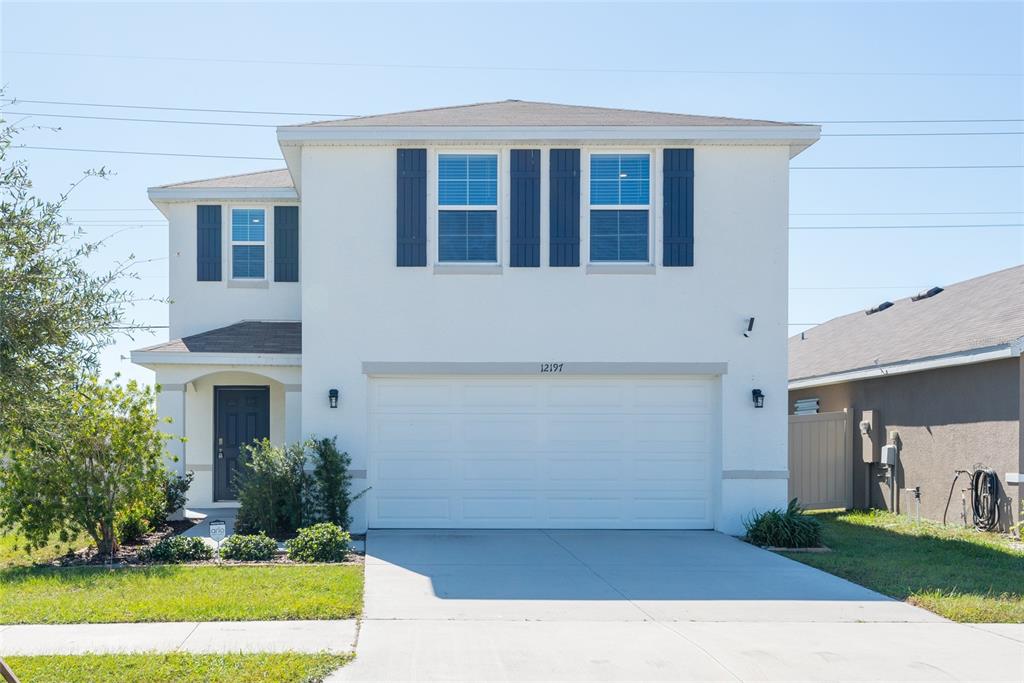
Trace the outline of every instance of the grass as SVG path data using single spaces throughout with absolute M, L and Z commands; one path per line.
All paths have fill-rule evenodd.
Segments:
M 33 551 L 26 551 L 24 547 L 26 542 L 24 538 L 15 533 L 0 534 L 0 569 L 12 567 L 27 566 L 37 563 L 45 563 L 64 555 L 70 550 L 77 550 L 91 545 L 91 539 L 84 535 L 77 539 L 62 543 L 55 539 L 49 546 Z
M 822 554 L 786 554 L 792 559 L 842 577 L 887 595 L 927 609 L 954 621 L 977 623 L 1024 623 L 1024 549 L 1007 536 L 929 522 L 918 523 L 905 516 L 875 511 L 865 511 L 814 513 L 823 523 L 823 543 L 834 551 Z
M 142 654 L 96 654 L 10 657 L 5 660 L 23 683 L 79 683 L 116 680 L 120 683 L 224 683 L 240 681 L 286 683 L 317 682 L 339 667 L 351 661 L 353 655 L 283 653 L 235 654 L 146 653 Z
M 362 608 L 363 570 L 362 565 L 266 565 L 262 566 L 162 566 L 110 569 L 100 567 L 60 568 L 13 568 L 0 570 L 0 624 L 29 623 L 45 624 L 177 621 L 207 621 L 337 619 L 359 616 Z

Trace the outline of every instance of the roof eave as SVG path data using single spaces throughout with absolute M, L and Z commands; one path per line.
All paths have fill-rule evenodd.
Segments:
M 788 389 L 792 390 L 831 385 L 895 375 L 905 374 L 943 368 L 974 364 L 1021 356 L 1024 351 L 1024 337 L 1004 344 L 962 351 L 925 358 L 915 359 L 864 368 L 853 369 L 822 375 L 788 380 Z
M 278 141 L 282 146 L 309 143 L 344 143 L 430 141 L 482 141 L 486 140 L 539 141 L 668 141 L 687 144 L 717 143 L 722 144 L 755 144 L 788 145 L 802 151 L 820 138 L 820 126 L 798 125 L 748 126 L 285 126 L 277 128 Z
M 187 352 L 181 351 L 156 351 L 141 349 L 131 352 L 131 361 L 135 364 L 154 370 L 161 366 L 172 365 L 210 365 L 243 366 L 301 366 L 301 354 Z
M 148 189 L 148 197 L 152 203 L 180 201 L 215 200 L 229 201 L 238 200 L 298 201 L 298 195 L 294 188 L 247 188 L 243 187 L 227 188 L 167 188 L 156 187 Z

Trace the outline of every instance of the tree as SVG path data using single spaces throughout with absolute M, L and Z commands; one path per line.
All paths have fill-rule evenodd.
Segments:
M 26 162 L 10 158 L 12 142 L 18 130 L 0 121 L 0 448 L 20 446 L 9 442 L 13 434 L 22 435 L 54 422 L 44 415 L 85 373 L 97 371 L 97 352 L 112 339 L 133 295 L 117 285 L 133 275 L 134 257 L 99 275 L 88 272 L 83 261 L 99 249 L 103 243 L 86 241 L 81 231 L 72 230 L 60 214 L 70 193 L 86 178 L 108 176 L 106 168 L 87 172 L 54 202 L 45 201 L 34 196 Z
M 161 497 L 166 479 L 164 460 L 167 455 L 164 445 L 169 436 L 159 431 L 153 390 L 130 381 L 125 386 L 88 377 L 67 395 L 60 398 L 62 406 L 47 413 L 52 429 L 39 429 L 16 435 L 17 448 L 9 449 L 0 472 L 0 518 L 6 526 L 16 526 L 32 546 L 44 546 L 54 534 L 65 539 L 84 531 L 90 536 L 101 554 L 108 555 L 119 549 L 114 527 L 116 514 L 139 502 Z

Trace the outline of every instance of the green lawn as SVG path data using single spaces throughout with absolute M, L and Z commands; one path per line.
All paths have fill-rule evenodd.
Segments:
M 823 541 L 834 552 L 819 554 L 787 553 L 790 558 L 826 571 L 890 596 L 922 607 L 955 621 L 982 623 L 1003 622 L 1024 623 L 1024 550 L 1009 537 L 930 522 L 917 523 L 907 517 L 889 513 L 852 511 L 815 513 L 824 524 Z
M 18 566 L 27 566 L 37 563 L 44 563 L 66 554 L 70 550 L 76 550 L 90 546 L 92 542 L 87 535 L 64 544 L 55 539 L 48 547 L 33 551 L 25 551 L 25 539 L 15 533 L 9 533 L 0 535 L 0 569 Z
M 120 683 L 226 683 L 240 681 L 284 683 L 317 682 L 352 659 L 352 655 L 306 654 L 292 653 L 270 654 L 205 654 L 170 653 L 160 654 L 63 655 L 45 656 L 10 657 L 5 660 L 23 683 L 92 683 L 102 681 L 116 681 Z
M 363 567 L 359 565 L 270 565 L 266 566 L 158 566 L 109 570 L 102 568 L 12 568 L 0 570 L 0 624 L 25 623 L 97 623 L 120 622 L 327 619 L 352 618 L 362 613 Z

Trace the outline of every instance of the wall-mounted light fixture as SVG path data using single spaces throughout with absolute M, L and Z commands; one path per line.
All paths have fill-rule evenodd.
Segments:
M 329 407 L 333 409 L 337 408 L 338 404 L 339 396 L 339 390 L 335 388 L 331 388 L 328 393 L 329 401 Z
M 752 389 L 752 397 L 753 403 L 755 408 L 763 408 L 764 404 L 764 400 L 765 396 L 762 390 L 758 389 Z
M 749 338 L 752 334 L 754 326 L 755 319 L 753 316 L 749 318 L 748 317 L 745 329 L 743 332 L 743 336 Z

